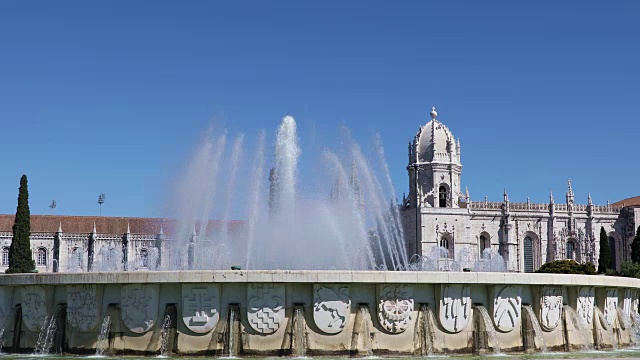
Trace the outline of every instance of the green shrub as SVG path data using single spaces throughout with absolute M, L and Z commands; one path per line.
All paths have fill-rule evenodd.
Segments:
M 622 261 L 621 266 L 620 276 L 626 277 L 639 278 L 640 278 L 640 263 L 632 262 L 623 262 Z
M 607 276 L 620 276 L 620 273 L 614 269 L 607 269 L 604 274 Z
M 540 273 L 549 273 L 570 274 L 574 274 L 595 275 L 596 273 L 594 265 L 590 263 L 583 264 L 579 264 L 573 260 L 559 260 L 547 263 L 541 266 L 542 267 L 535 272 Z

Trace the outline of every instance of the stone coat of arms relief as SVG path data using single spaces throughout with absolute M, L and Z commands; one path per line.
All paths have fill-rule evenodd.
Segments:
M 144 333 L 150 330 L 156 322 L 158 311 L 158 285 L 140 284 L 131 284 L 122 286 L 121 291 L 121 313 L 123 322 L 129 330 L 135 333 Z
M 185 325 L 188 329 L 196 333 L 203 334 L 208 332 L 215 328 L 220 318 L 220 284 L 182 284 L 182 318 Z
M 522 311 L 521 292 L 521 287 L 510 285 L 502 288 L 496 286 L 494 289 L 494 299 L 492 311 L 493 319 L 496 329 L 502 332 L 509 332 L 515 328 L 520 323 Z
M 8 318 L 11 312 L 13 306 L 14 286 L 0 286 L 0 323 L 5 325 L 8 320 Z
M 467 325 L 472 316 L 472 306 L 470 286 L 462 285 L 443 285 L 441 288 L 441 293 L 439 301 L 439 319 L 440 323 L 445 330 L 450 333 L 457 333 L 463 330 Z
M 314 310 L 313 315 L 316 325 L 322 331 L 328 334 L 336 334 L 342 332 L 349 320 L 351 309 L 351 302 L 349 296 L 349 287 L 345 285 L 326 285 L 314 284 L 313 290 L 314 296 Z
M 67 320 L 71 327 L 84 332 L 92 330 L 97 326 L 101 319 L 102 287 L 95 284 L 80 284 L 76 285 L 67 285 Z
M 543 287 L 542 291 L 542 295 L 540 299 L 540 320 L 542 329 L 546 331 L 551 331 L 557 327 L 560 321 L 563 308 L 563 302 L 562 289 L 553 287 Z
M 277 331 L 285 319 L 285 288 L 284 284 L 263 283 L 254 283 L 249 286 L 247 290 L 248 302 L 248 314 L 247 318 L 250 325 L 253 329 L 262 334 L 270 334 Z
M 614 321 L 617 316 L 618 301 L 618 290 L 615 288 L 606 288 L 606 294 L 604 306 L 604 311 L 603 313 L 605 320 L 609 326 L 613 325 Z
M 624 292 L 622 311 L 623 314 L 625 318 L 630 319 L 632 315 L 632 313 L 631 309 L 635 290 L 629 289 L 625 289 Z
M 22 289 L 22 318 L 27 329 L 33 332 L 39 332 L 45 322 L 49 309 L 49 305 L 44 287 L 40 286 L 24 286 Z
M 577 302 L 577 306 L 576 311 L 580 319 L 587 325 L 591 325 L 593 320 L 595 300 L 595 291 L 594 287 L 585 286 L 578 289 Z
M 406 285 L 380 285 L 378 287 L 379 300 L 378 307 L 378 319 L 382 327 L 390 333 L 403 333 L 411 324 L 414 307 L 413 292 L 413 287 Z

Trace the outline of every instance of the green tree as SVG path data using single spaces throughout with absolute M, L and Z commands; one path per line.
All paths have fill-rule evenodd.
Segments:
M 35 264 L 32 257 L 32 253 L 30 243 L 30 212 L 28 202 L 28 197 L 27 176 L 23 175 L 21 178 L 18 198 L 18 202 L 15 220 L 13 227 L 13 236 L 9 253 L 9 267 L 5 273 L 25 273 L 32 272 L 35 268 Z
M 611 268 L 611 261 L 612 259 L 611 254 L 611 250 L 609 246 L 608 237 L 604 228 L 605 227 L 601 227 L 600 236 L 600 248 L 598 266 L 598 273 L 605 273 L 607 269 Z
M 640 263 L 640 226 L 639 226 L 636 233 L 631 245 L 631 260 L 636 263 Z

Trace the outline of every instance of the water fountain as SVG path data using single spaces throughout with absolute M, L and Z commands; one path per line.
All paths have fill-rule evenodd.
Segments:
M 169 350 L 167 345 L 168 345 L 170 333 L 171 317 L 167 314 L 164 319 L 162 326 L 161 332 L 160 351 L 160 356 L 165 357 L 167 356 Z
M 266 138 L 263 132 L 250 149 L 246 135 L 231 137 L 224 131 L 207 137 L 186 169 L 172 206 L 180 220 L 168 239 L 144 237 L 147 257 L 140 262 L 134 240 L 120 243 L 116 237 L 96 240 L 96 261 L 91 271 L 105 273 L 10 275 L 0 278 L 0 291 L 14 291 L 22 297 L 13 324 L 13 352 L 36 348 L 36 354 L 49 354 L 59 338 L 69 340 L 72 353 L 84 353 L 95 346 L 98 357 L 109 351 L 119 354 L 219 356 L 330 355 L 422 355 L 481 352 L 542 351 L 559 349 L 558 339 L 581 335 L 567 335 L 571 326 L 582 333 L 593 330 L 599 344 L 627 345 L 613 334 L 620 329 L 639 326 L 615 322 L 605 326 L 597 309 L 592 329 L 578 322 L 566 303 L 575 303 L 575 293 L 594 288 L 611 302 L 623 295 L 629 302 L 640 285 L 635 279 L 617 279 L 613 286 L 606 277 L 572 277 L 550 274 L 480 274 L 484 272 L 505 272 L 505 259 L 495 249 L 454 251 L 436 245 L 424 257 L 408 254 L 395 196 L 379 139 L 375 147 L 377 157 L 368 158 L 350 137 L 344 151 L 322 151 L 313 164 L 317 184 L 300 183 L 298 173 L 304 170 L 306 145 L 298 140 L 295 119 L 286 116 L 278 129 L 269 189 L 263 181 L 267 172 Z M 230 222 L 236 205 L 246 210 L 246 221 L 240 231 L 232 230 Z M 79 249 L 66 264 L 70 272 L 81 272 L 87 267 Z M 39 332 L 37 319 L 54 309 Z M 0 303 L 0 314 L 6 314 L 10 305 Z M 61 307 L 65 300 L 72 306 L 68 311 Z M 247 195 L 245 200 L 234 195 L 240 191 Z M 59 320 L 62 310 L 71 319 Z M 224 220 L 220 223 L 210 222 L 210 217 Z M 229 139 L 232 144 L 228 154 L 225 147 Z
M 96 344 L 96 351 L 95 356 L 104 356 L 105 351 L 109 349 L 109 336 L 111 321 L 111 317 L 107 315 L 103 319 L 102 326 L 101 324 L 100 332 Z

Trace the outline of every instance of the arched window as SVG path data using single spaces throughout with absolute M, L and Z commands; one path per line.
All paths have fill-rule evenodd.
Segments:
M 527 273 L 532 273 L 534 269 L 533 258 L 533 240 L 530 236 L 526 236 L 524 239 L 524 272 Z
M 3 247 L 2 252 L 2 265 L 4 266 L 8 266 L 9 264 L 9 254 L 10 248 L 8 247 Z
M 608 240 L 609 244 L 611 257 L 610 268 L 612 269 L 616 269 L 617 260 L 616 257 L 616 241 L 614 237 L 610 236 L 609 236 Z
M 440 186 L 439 189 L 439 207 L 446 207 L 447 205 L 447 190 L 445 186 Z
M 46 266 L 47 264 L 47 251 L 45 248 L 41 247 L 39 249 L 38 247 L 37 258 L 37 266 Z
M 452 259 L 453 257 L 453 244 L 451 239 L 448 235 L 444 235 L 441 239 L 440 242 L 440 246 L 442 250 L 443 253 L 444 253 L 446 249 L 446 254 L 441 254 L 440 256 L 443 257 L 443 255 L 446 255 L 446 257 Z
M 149 267 L 148 266 L 148 253 L 147 249 L 142 249 L 140 252 L 141 262 L 141 266 L 145 268 Z
M 571 241 L 567 241 L 566 246 L 566 259 L 576 260 L 575 259 L 575 246 L 574 242 L 570 240 Z
M 485 249 L 490 248 L 491 244 L 490 243 L 490 238 L 488 234 L 483 232 L 480 236 L 479 239 L 479 243 L 480 255 L 481 257 Z

